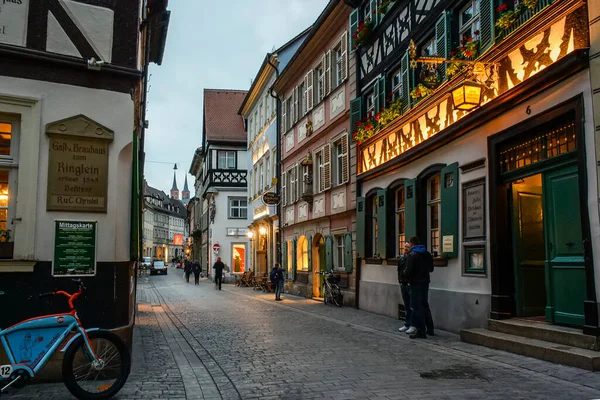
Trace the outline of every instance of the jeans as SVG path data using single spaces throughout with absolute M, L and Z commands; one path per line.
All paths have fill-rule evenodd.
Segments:
M 199 280 L 200 274 L 194 274 L 195 280 L 195 284 L 197 285 L 199 284 Z
M 276 299 L 280 299 L 282 290 L 283 290 L 284 282 L 282 279 L 275 284 L 275 291 Z
M 413 312 L 411 306 L 411 287 L 407 284 L 402 284 L 401 287 L 401 292 L 405 310 L 405 326 L 408 327 L 412 326 L 412 316 Z
M 215 275 L 215 285 L 219 286 L 218 287 L 218 290 L 221 290 L 222 282 L 222 274 L 218 273 L 216 274 Z
M 412 316 L 412 326 L 415 326 L 419 334 L 424 334 L 428 332 L 432 333 L 434 328 L 432 317 L 428 301 L 428 295 L 429 283 L 422 283 L 418 284 L 411 284 L 410 297 L 411 306 L 413 311 Z

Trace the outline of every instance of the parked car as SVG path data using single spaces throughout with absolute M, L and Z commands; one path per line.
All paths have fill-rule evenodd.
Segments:
M 161 261 L 157 260 L 153 262 L 151 268 L 150 266 L 150 271 L 151 275 L 162 274 L 167 274 L 167 267 L 164 261 Z
M 140 266 L 144 268 L 150 268 L 152 265 L 152 258 L 150 257 L 143 257 L 141 261 L 141 265 Z

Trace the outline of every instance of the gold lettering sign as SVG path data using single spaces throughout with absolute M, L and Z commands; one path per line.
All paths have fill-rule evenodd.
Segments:
M 67 119 L 48 124 L 46 129 L 49 139 L 49 149 L 47 207 L 47 211 L 92 212 L 106 212 L 107 208 L 108 176 L 108 165 L 109 145 L 114 137 L 114 132 L 82 115 L 78 115 Z

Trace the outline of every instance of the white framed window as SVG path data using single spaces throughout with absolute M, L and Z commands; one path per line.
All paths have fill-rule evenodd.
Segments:
M 307 112 L 306 107 L 306 88 L 304 84 L 305 83 L 300 83 L 297 90 L 298 96 L 298 111 L 297 109 L 298 118 L 302 118 L 306 113 Z
M 298 192 L 299 187 L 298 172 L 298 163 L 289 169 L 288 172 L 290 191 L 290 203 L 294 203 L 299 199 Z
M 254 186 L 255 195 L 257 195 L 261 192 L 260 185 L 260 180 L 259 167 L 257 164 L 255 167 L 255 188 Z
M 334 67 L 335 71 L 334 72 L 333 86 L 334 88 L 340 85 L 345 77 L 343 73 L 344 69 L 344 55 L 342 50 L 342 46 L 341 42 L 336 45 L 333 51 L 334 59 L 335 57 Z
M 262 130 L 263 127 L 265 123 L 264 122 L 264 114 L 263 109 L 263 105 L 262 101 L 259 105 L 259 131 Z
M 348 166 L 348 136 L 349 135 L 345 134 L 338 138 L 333 140 L 333 156 L 332 154 L 333 162 L 333 185 L 336 186 L 341 185 L 347 183 L 349 179 Z
M 264 169 L 264 163 L 262 160 L 259 165 L 259 183 L 258 192 L 261 193 L 263 192 L 265 186 L 264 184 L 265 180 Z
M 8 241 L 14 241 L 14 232 L 11 226 L 12 219 L 15 214 L 17 191 L 18 161 L 19 151 L 18 147 L 19 141 L 20 117 L 4 116 L 0 113 L 0 230 L 9 230 Z
M 405 189 L 403 184 L 395 190 L 395 207 L 396 213 L 395 226 L 395 230 L 397 239 L 396 248 L 396 254 L 398 257 L 403 254 L 404 244 L 406 242 L 405 227 Z
M 293 96 L 291 96 L 287 99 L 286 104 L 287 109 L 286 112 L 287 117 L 286 120 L 286 131 L 290 129 L 293 125 L 294 124 L 293 115 Z
M 254 138 L 253 126 L 253 122 L 254 120 L 252 116 L 251 116 L 248 121 L 248 131 L 250 140 L 251 142 Z
M 302 194 L 306 194 L 308 193 L 308 189 L 312 184 L 313 183 L 309 181 L 309 166 L 307 165 L 302 165 Z
M 472 0 L 465 5 L 459 12 L 459 29 L 460 37 L 472 38 L 475 36 L 475 32 L 480 30 L 480 22 L 479 17 L 480 13 L 480 0 Z
M 266 178 L 265 187 L 270 187 L 272 183 L 271 170 L 271 164 L 269 155 L 267 153 L 267 155 L 265 158 Z
M 317 89 L 316 94 L 317 98 L 315 103 L 319 103 L 324 97 L 325 93 L 325 83 L 324 66 L 320 63 L 315 69 L 315 75 L 317 82 Z
M 421 56 L 428 57 L 426 56 L 433 57 L 437 56 L 437 50 L 436 41 L 434 36 L 431 37 L 431 38 L 424 43 L 421 49 Z
M 334 235 L 334 242 L 336 254 L 335 255 L 335 262 L 334 267 L 337 269 L 345 269 L 345 250 L 344 237 L 343 233 L 338 235 Z
M 247 200 L 244 198 L 236 198 L 230 197 L 228 203 L 229 203 L 228 218 L 231 219 L 247 219 Z
M 372 91 L 365 95 L 366 107 L 366 115 L 371 117 L 374 115 L 375 103 L 374 92 Z
M 392 88 L 392 99 L 395 100 L 402 97 L 403 85 L 402 76 L 402 72 L 401 68 L 399 68 L 393 72 L 391 76 Z
M 277 154 L 275 150 L 272 153 L 272 158 L 271 156 L 272 162 L 272 178 L 279 178 L 277 175 Z
M 315 167 L 315 179 L 313 179 L 315 184 L 314 193 L 319 193 L 321 192 L 320 188 L 322 187 L 321 179 L 322 180 L 324 169 L 324 161 L 323 152 L 320 150 L 315 153 L 314 159 L 315 159 L 314 165 Z
M 271 104 L 272 104 L 269 98 L 270 97 L 268 93 L 266 93 L 265 96 L 264 100 L 265 108 L 265 119 L 267 122 L 268 123 L 270 121 L 271 117 Z
M 428 179 L 427 184 L 427 205 L 428 211 L 427 216 L 428 244 L 429 250 L 435 258 L 439 253 L 440 247 L 440 225 L 441 207 L 440 184 L 440 175 L 437 174 Z
M 325 144 L 322 148 L 316 151 L 314 156 L 315 162 L 314 174 L 316 175 L 316 179 L 313 179 L 315 183 L 315 193 L 321 193 L 326 190 L 330 189 L 331 185 L 331 151 L 330 144 Z
M 249 176 L 248 180 L 249 184 L 249 198 L 253 198 L 254 196 L 254 183 L 253 181 L 254 171 L 252 170 L 249 171 Z
M 236 169 L 236 151 L 227 151 L 217 150 L 217 169 Z

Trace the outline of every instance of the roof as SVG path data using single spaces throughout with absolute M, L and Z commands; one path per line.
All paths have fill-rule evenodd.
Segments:
M 176 179 L 176 172 L 174 172 L 173 183 L 171 190 L 172 191 L 177 191 L 179 190 L 177 186 Z
M 184 185 L 183 192 L 189 192 L 188 184 L 187 175 L 186 173 L 185 177 L 185 181 Z
M 248 91 L 238 90 L 204 89 L 204 125 L 205 141 L 234 142 L 246 142 L 247 137 L 243 119 L 238 113 L 239 108 L 245 97 Z
M 165 193 L 161 190 L 154 188 L 150 186 L 146 183 L 144 186 L 144 197 L 152 197 L 158 199 L 162 201 L 162 207 L 159 207 L 147 201 L 145 203 L 145 207 L 153 209 L 163 213 L 174 215 L 184 219 L 187 218 L 187 209 L 185 205 L 179 200 L 174 199 L 170 197 Z

